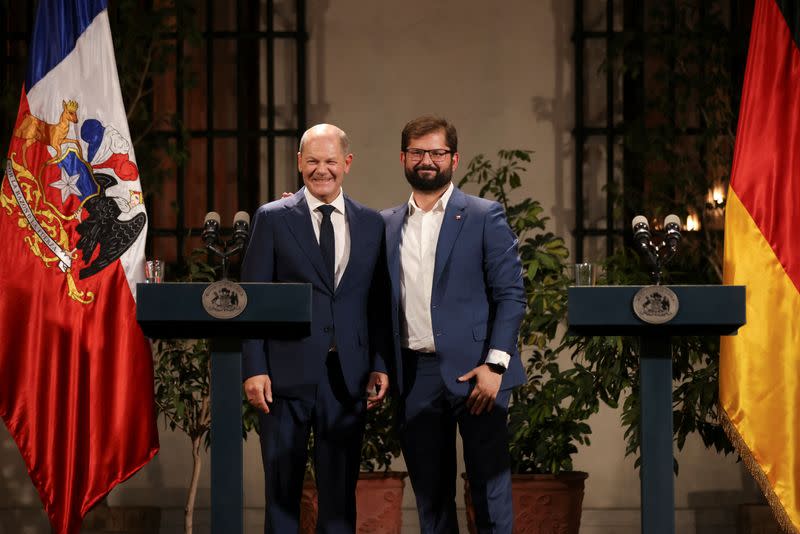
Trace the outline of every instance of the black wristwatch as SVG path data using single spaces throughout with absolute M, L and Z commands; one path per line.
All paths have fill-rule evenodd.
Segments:
M 506 367 L 500 364 L 496 363 L 489 363 L 487 362 L 486 364 L 492 372 L 501 375 L 506 371 Z

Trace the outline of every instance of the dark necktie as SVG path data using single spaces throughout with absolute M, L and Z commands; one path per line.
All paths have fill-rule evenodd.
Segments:
M 335 285 L 335 240 L 334 231 L 331 219 L 331 214 L 335 208 L 331 205 L 325 204 L 318 207 L 317 210 L 322 213 L 323 217 L 320 227 L 319 242 L 320 247 L 324 263 L 327 269 L 330 281 Z

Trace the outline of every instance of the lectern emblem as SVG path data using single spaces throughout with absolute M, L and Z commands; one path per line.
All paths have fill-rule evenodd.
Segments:
M 211 283 L 204 291 L 202 297 L 203 306 L 207 313 L 213 317 L 220 319 L 231 319 L 241 314 L 247 305 L 247 296 L 245 291 L 239 284 L 225 280 Z
M 635 295 L 633 299 L 633 306 L 634 312 L 641 320 L 650 324 L 663 324 L 673 319 L 677 314 L 679 307 L 679 303 L 677 295 L 671 290 L 664 286 L 646 286 L 639 290 Z

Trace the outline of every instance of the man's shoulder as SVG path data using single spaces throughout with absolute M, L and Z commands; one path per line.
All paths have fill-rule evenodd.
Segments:
M 493 209 L 502 208 L 501 204 L 495 200 L 486 198 L 466 193 L 457 188 L 463 196 L 464 200 L 468 207 L 472 208 L 484 213 L 488 212 Z
M 404 203 L 399 205 L 381 210 L 380 213 L 384 220 L 387 220 L 395 214 L 400 210 L 407 210 L 408 203 Z
M 267 215 L 268 214 L 273 214 L 293 205 L 298 201 L 292 197 L 287 197 L 265 203 L 260 206 L 256 211 L 256 215 L 261 214 Z

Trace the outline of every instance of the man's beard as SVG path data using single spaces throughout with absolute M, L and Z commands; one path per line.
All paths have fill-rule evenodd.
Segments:
M 412 169 L 405 168 L 405 175 L 408 182 L 413 189 L 421 191 L 435 191 L 441 189 L 451 181 L 452 177 L 452 168 L 450 167 L 443 169 L 433 166 L 423 166 L 419 164 Z M 436 174 L 431 178 L 424 178 L 417 173 L 424 170 L 436 171 Z

